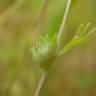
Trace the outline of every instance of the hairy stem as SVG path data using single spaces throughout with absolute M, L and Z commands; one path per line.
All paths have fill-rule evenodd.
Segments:
M 58 33 L 57 42 L 57 44 L 60 48 L 60 39 L 65 27 L 66 22 L 68 15 L 71 3 L 71 0 L 67 0 L 66 8 L 64 14 L 62 22 Z

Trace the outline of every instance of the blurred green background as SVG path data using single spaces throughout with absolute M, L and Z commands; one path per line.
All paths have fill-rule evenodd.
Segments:
M 0 96 L 34 96 L 34 93 L 36 89 L 36 87 L 40 78 L 41 70 L 38 65 L 36 65 L 32 59 L 32 55 L 30 51 L 33 43 L 34 43 L 41 34 L 49 34 L 51 37 L 53 33 L 58 32 L 62 19 L 65 8 L 66 2 L 68 0 L 0 0 Z M 47 74 L 46 80 L 40 93 L 40 96 L 96 96 L 96 35 L 94 34 L 90 40 L 84 44 L 80 45 L 72 50 L 66 54 L 57 58 L 56 59 Z M 70 40 L 71 40 L 80 24 L 87 24 L 88 22 L 92 22 L 92 27 L 96 26 L 96 0 L 72 0 L 72 2 L 65 29 L 61 39 L 61 43 L 63 46 Z

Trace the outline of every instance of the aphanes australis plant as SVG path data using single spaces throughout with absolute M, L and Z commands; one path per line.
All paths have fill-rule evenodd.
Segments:
M 40 36 L 40 38 L 34 43 L 32 48 L 31 50 L 33 58 L 36 63 L 37 64 L 38 64 L 43 71 L 42 74 L 40 81 L 38 85 L 34 96 L 39 96 L 39 94 L 44 82 L 46 74 L 47 74 L 47 72 L 52 64 L 52 63 L 54 60 L 56 58 L 61 55 L 63 55 L 69 51 L 73 48 L 79 45 L 80 44 L 84 43 L 88 40 L 90 39 L 91 35 L 94 35 L 92 34 L 96 31 L 96 27 L 95 27 L 91 29 L 90 30 L 91 24 L 89 21 L 88 24 L 81 24 L 78 28 L 76 34 L 71 41 L 70 41 L 62 48 L 60 47 L 60 43 L 61 39 L 60 41 L 61 36 L 64 31 L 65 26 L 67 19 L 71 3 L 71 0 L 67 0 L 66 8 L 64 14 L 62 22 L 58 33 L 54 33 L 52 37 L 50 38 L 48 34 L 44 35 L 45 36 Z

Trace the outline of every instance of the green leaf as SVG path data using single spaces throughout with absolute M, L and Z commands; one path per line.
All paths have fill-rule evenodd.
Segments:
M 75 37 L 66 45 L 64 47 L 61 51 L 58 52 L 58 55 L 60 55 L 64 54 L 69 51 L 73 48 L 80 44 L 84 43 L 85 42 L 89 39 L 90 39 L 91 35 L 93 35 L 93 34 L 96 30 L 96 28 L 94 28 L 89 31 L 90 23 L 88 23 L 84 28 L 84 25 L 80 25 L 80 26 L 77 31 Z

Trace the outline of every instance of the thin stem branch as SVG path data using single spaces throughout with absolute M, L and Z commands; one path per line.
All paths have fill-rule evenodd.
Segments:
M 60 48 L 60 39 L 62 34 L 64 30 L 67 19 L 70 7 L 71 3 L 71 0 L 67 0 L 67 4 L 66 7 L 63 18 L 60 28 L 57 39 L 57 43 Z
M 46 77 L 46 73 L 44 71 L 41 75 L 38 85 L 35 92 L 34 96 L 39 96 L 39 94 L 45 81 Z

